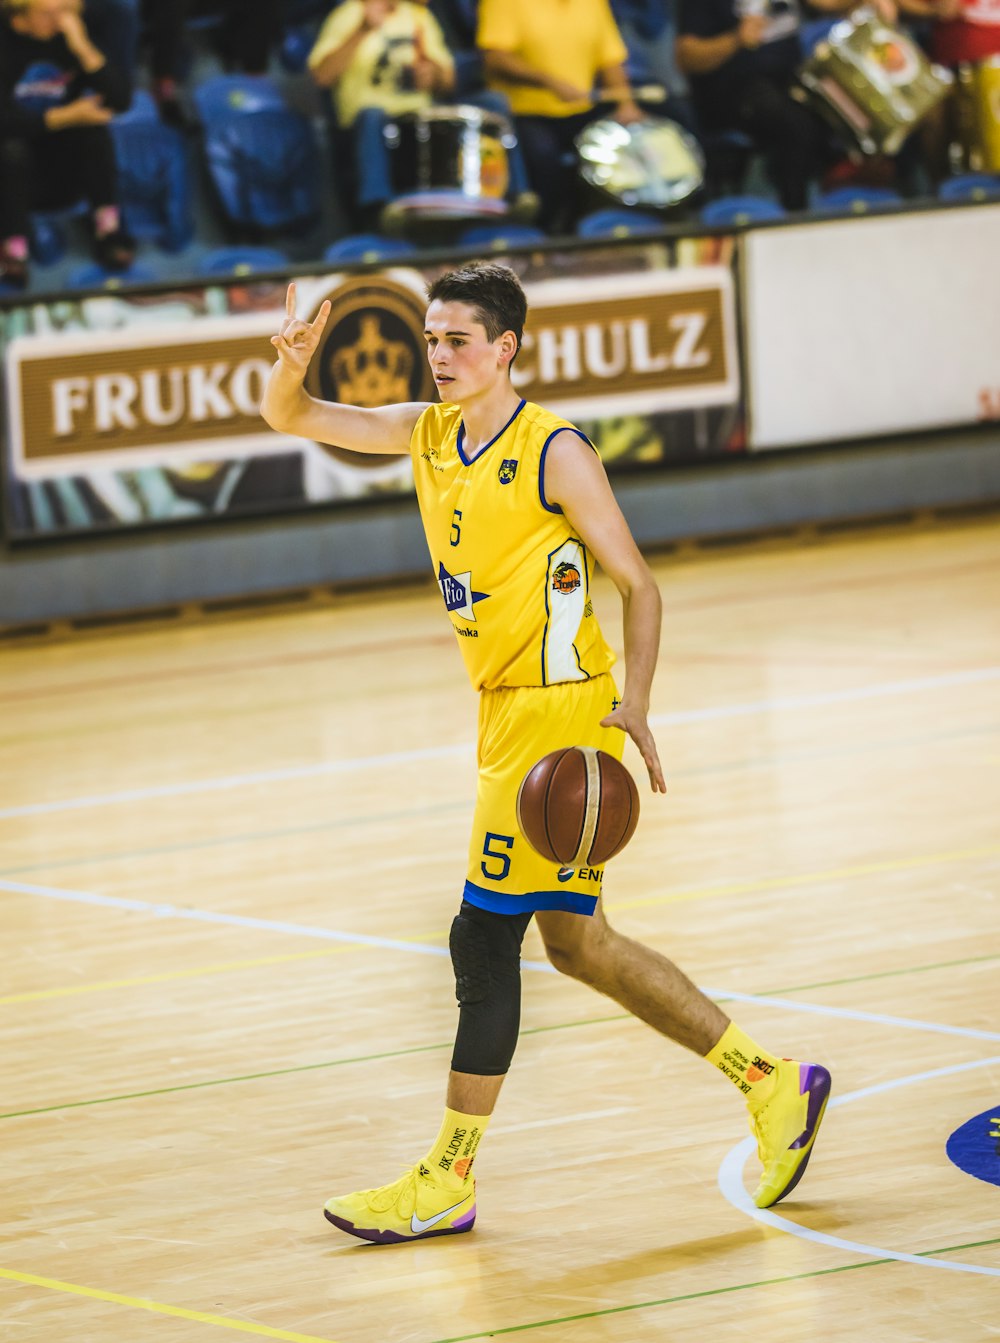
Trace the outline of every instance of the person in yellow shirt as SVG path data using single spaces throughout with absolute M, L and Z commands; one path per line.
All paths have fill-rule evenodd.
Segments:
M 310 323 L 296 317 L 294 284 L 288 290 L 285 317 L 272 341 L 278 356 L 263 397 L 262 416 L 276 431 L 368 453 L 411 454 L 423 527 L 448 618 L 480 696 L 477 794 L 466 884 L 450 936 L 459 1018 L 442 1126 L 427 1153 L 394 1183 L 330 1198 L 323 1213 L 336 1228 L 371 1242 L 390 1243 L 471 1231 L 476 1217 L 475 1157 L 515 1051 L 520 1021 L 520 947 L 533 917 L 554 967 L 613 999 L 662 1034 L 699 1054 L 735 1084 L 747 1103 L 764 1170 L 754 1198 L 764 1208 L 791 1193 L 806 1168 L 830 1090 L 830 1075 L 823 1066 L 780 1058 L 757 1045 L 667 958 L 611 929 L 586 873 L 556 868 L 532 854 L 515 821 L 516 792 L 527 765 L 560 746 L 590 745 L 621 755 L 626 732 L 640 750 L 654 794 L 667 791 L 648 717 L 650 690 L 660 642 L 661 601 L 658 587 L 630 532 L 594 447 L 576 426 L 519 397 L 509 378 L 526 322 L 527 300 L 514 272 L 499 264 L 475 263 L 437 277 L 429 287 L 424 336 L 440 403 L 407 403 L 368 409 L 317 400 L 302 385 L 331 310 L 327 300 Z M 614 660 L 590 600 L 589 581 L 595 559 L 613 582 L 622 600 L 626 674 L 620 695 L 610 671 Z M 389 1105 L 379 1123 L 394 1123 Z M 562 1138 L 554 1119 L 552 1146 Z
M 628 54 L 607 0 L 481 0 L 476 43 L 482 53 L 487 84 L 508 97 L 533 188 L 540 198 L 539 224 L 555 230 L 571 221 L 576 182 L 575 164 L 565 162 L 573 150 L 575 137 L 596 116 L 610 114 L 625 125 L 644 117 L 633 96 L 624 67 Z
M 455 86 L 454 64 L 438 22 L 425 4 L 410 0 L 344 0 L 326 17 L 307 62 L 315 83 L 331 92 L 335 118 L 334 145 L 345 207 L 353 225 L 363 228 L 373 226 L 391 192 L 389 161 L 383 135 L 386 119 L 422 110 L 439 98 L 446 97 Z

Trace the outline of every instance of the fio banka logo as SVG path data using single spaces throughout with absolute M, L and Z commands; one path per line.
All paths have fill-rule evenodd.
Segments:
M 450 613 L 455 613 L 470 621 L 475 621 L 474 604 L 489 597 L 487 593 L 473 591 L 470 571 L 455 575 L 450 574 L 439 561 L 438 582 L 445 602 L 446 610 Z

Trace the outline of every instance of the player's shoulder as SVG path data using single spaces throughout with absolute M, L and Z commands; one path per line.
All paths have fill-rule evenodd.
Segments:
M 437 402 L 425 404 L 417 418 L 417 424 L 427 427 L 443 427 L 455 425 L 461 422 L 462 414 L 461 406 L 453 402 Z
M 575 443 L 582 449 L 593 449 L 593 445 L 587 435 L 573 423 L 562 416 L 535 403 L 526 403 L 522 412 L 525 424 L 539 451 L 547 455 L 554 445 L 558 444 L 570 450 Z
M 526 401 L 520 415 L 525 428 L 542 436 L 547 441 L 551 436 L 564 430 L 579 434 L 579 430 L 568 420 L 545 407 L 533 402 Z
M 427 437 L 439 441 L 456 431 L 461 420 L 461 407 L 455 403 L 445 402 L 418 405 L 414 402 L 414 409 L 418 412 L 415 417 L 411 432 L 411 441 Z

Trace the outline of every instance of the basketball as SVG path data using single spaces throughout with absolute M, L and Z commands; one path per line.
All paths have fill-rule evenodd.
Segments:
M 591 747 L 568 747 L 547 754 L 531 768 L 520 785 L 516 806 L 517 822 L 526 840 L 540 855 L 564 867 L 599 867 L 623 849 L 635 830 L 639 813 L 638 789 L 629 771 L 613 756 Z

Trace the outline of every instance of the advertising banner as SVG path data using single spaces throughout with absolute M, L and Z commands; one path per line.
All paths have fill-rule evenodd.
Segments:
M 258 408 L 274 357 L 269 341 L 284 315 L 284 284 L 242 280 L 157 294 L 121 293 L 9 308 L 1 313 L 5 385 L 4 468 L 5 532 L 15 540 L 207 518 L 271 515 L 344 501 L 411 494 L 409 458 L 369 457 L 276 434 L 261 420 Z M 514 258 L 529 298 L 528 327 L 512 375 L 517 391 L 576 422 L 591 436 L 610 469 L 693 459 L 743 449 L 743 423 L 731 239 L 710 238 L 659 244 Z M 436 400 L 423 338 L 426 285 L 438 270 L 405 266 L 374 273 L 333 273 L 297 276 L 299 314 L 309 319 L 328 298 L 333 308 L 305 385 L 314 396 L 372 408 L 399 401 Z
M 1000 267 L 997 263 L 1000 203 L 881 217 L 856 218 L 749 232 L 744 239 L 745 309 L 750 448 L 784 448 L 956 426 L 1000 418 Z

